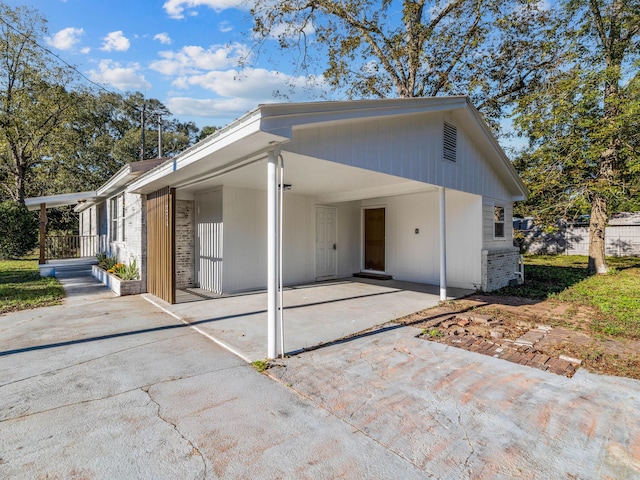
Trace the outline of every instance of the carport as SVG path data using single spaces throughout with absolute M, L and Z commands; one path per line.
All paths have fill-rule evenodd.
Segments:
M 262 304 L 267 320 L 267 358 L 275 358 L 281 351 L 283 314 L 292 312 L 282 287 L 343 278 L 360 273 L 416 283 L 437 284 L 437 300 L 448 299 L 448 288 L 478 289 L 493 273 L 483 267 L 484 236 L 491 239 L 487 246 L 512 248 L 508 234 L 511 200 L 522 197 L 525 189 L 483 120 L 465 97 L 440 98 L 263 105 L 169 161 L 149 171 L 129 185 L 127 192 L 146 196 L 147 208 L 154 195 L 167 191 L 172 200 L 157 211 L 162 233 L 147 232 L 148 265 L 164 265 L 160 279 L 176 272 L 176 288 L 196 286 L 218 295 L 267 289 Z M 495 198 L 501 203 L 501 238 L 493 239 L 493 214 Z M 148 282 L 148 291 L 170 303 L 175 303 L 173 282 L 167 282 L 169 295 Z M 502 283 L 514 275 L 515 268 L 505 263 L 498 264 Z M 167 255 L 153 256 L 152 241 L 168 245 Z M 179 232 L 181 217 L 185 228 Z

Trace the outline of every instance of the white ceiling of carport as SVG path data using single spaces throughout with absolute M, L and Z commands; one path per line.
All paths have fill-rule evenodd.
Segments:
M 291 193 L 315 197 L 319 203 L 333 203 L 394 195 L 428 191 L 437 188 L 431 185 L 390 175 L 288 152 L 283 152 L 285 167 L 285 184 L 292 185 Z M 212 178 L 192 181 L 188 184 L 177 188 L 177 196 L 181 199 L 192 199 L 194 193 L 208 190 L 223 185 L 244 188 L 267 190 L 267 161 L 265 156 L 250 164 Z

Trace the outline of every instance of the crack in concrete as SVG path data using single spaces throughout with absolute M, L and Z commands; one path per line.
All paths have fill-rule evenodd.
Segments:
M 472 472 L 469 466 L 469 462 L 471 458 L 475 453 L 475 450 L 472 443 L 467 430 L 463 424 L 461 420 L 461 412 L 458 406 L 457 402 L 454 402 L 457 414 L 457 422 L 460 427 L 464 433 L 465 440 L 467 443 L 470 449 L 469 455 L 465 458 L 464 467 L 468 474 L 471 479 Z
M 153 398 L 150 392 L 150 386 L 139 388 L 144 392 L 145 392 L 149 399 L 149 403 L 153 403 L 157 407 L 156 414 L 158 418 L 169 425 L 171 425 L 173 428 L 191 448 L 193 453 L 194 450 L 200 457 L 202 461 L 203 465 L 203 472 L 201 477 L 198 477 L 203 480 L 207 478 L 207 465 L 205 457 L 192 441 L 188 438 L 178 429 L 177 425 L 161 415 L 161 407 L 159 403 Z
M 471 457 L 475 454 L 475 450 L 470 437 L 467 430 L 464 425 L 462 421 L 462 415 L 459 406 L 457 402 L 452 402 L 456 410 L 456 420 L 458 425 L 464 434 L 464 438 L 468 445 L 470 449 L 470 451 L 465 460 L 463 467 L 466 471 L 470 479 L 472 477 L 472 473 L 469 464 Z M 442 403 L 450 403 L 438 395 L 434 393 L 434 398 L 437 402 Z M 434 402 L 434 406 L 436 413 L 440 412 L 438 406 Z M 438 420 L 435 421 L 441 425 L 447 430 L 449 429 Z M 446 412 L 442 412 L 443 417 L 447 417 Z
M 118 392 L 102 397 L 89 399 L 57 406 L 43 410 L 35 411 L 27 414 L 23 413 L 17 416 L 0 419 L 0 423 L 17 420 L 39 414 L 46 413 L 61 409 L 109 399 L 122 395 L 136 391 L 142 388 L 149 388 L 153 386 L 178 380 L 189 379 L 216 372 L 233 369 L 234 368 L 243 368 L 247 366 L 243 364 L 211 370 L 193 375 L 187 375 L 175 377 L 169 377 L 147 385 L 139 386 L 123 391 Z M 27 412 L 30 408 L 29 406 Z
M 185 336 L 194 334 L 192 331 L 184 334 L 164 339 L 161 339 L 136 345 L 112 352 L 106 354 L 98 357 L 92 358 L 76 363 L 44 372 L 39 373 L 23 378 L 19 379 L 0 385 L 0 388 L 10 385 L 42 376 L 47 376 L 68 369 L 72 368 L 108 357 L 114 355 L 141 347 L 147 346 Z

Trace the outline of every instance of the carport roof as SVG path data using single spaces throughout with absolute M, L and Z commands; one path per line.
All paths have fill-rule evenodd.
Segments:
M 528 192 L 511 163 L 477 110 L 471 104 L 467 96 L 412 98 L 326 102 L 282 103 L 261 105 L 182 153 L 140 176 L 129 185 L 128 192 L 146 194 L 166 186 L 180 188 L 206 178 L 218 176 L 238 169 L 266 156 L 267 152 L 291 140 L 294 128 L 316 124 L 329 125 L 358 120 L 407 115 L 418 113 L 456 111 L 465 122 L 465 128 L 474 141 L 512 193 L 514 199 L 525 199 Z
M 40 204 L 45 204 L 47 208 L 71 205 L 75 205 L 79 203 L 84 202 L 92 198 L 96 195 L 96 191 L 88 191 L 86 192 L 79 192 L 37 197 L 33 197 L 25 199 L 25 204 L 30 211 L 41 209 L 40 208 Z

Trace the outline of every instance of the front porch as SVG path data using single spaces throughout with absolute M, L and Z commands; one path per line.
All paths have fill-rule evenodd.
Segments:
M 284 288 L 284 354 L 294 354 L 303 350 L 334 342 L 423 309 L 435 306 L 439 303 L 439 286 L 391 280 L 385 281 L 350 277 L 331 281 L 310 283 Z M 195 291 L 199 295 L 183 290 L 178 292 L 176 304 L 171 305 L 147 293 L 146 298 L 200 331 L 248 361 L 263 360 L 267 355 L 267 291 L 257 291 L 203 298 L 204 292 Z M 470 294 L 472 290 L 448 288 L 448 296 L 457 298 Z

